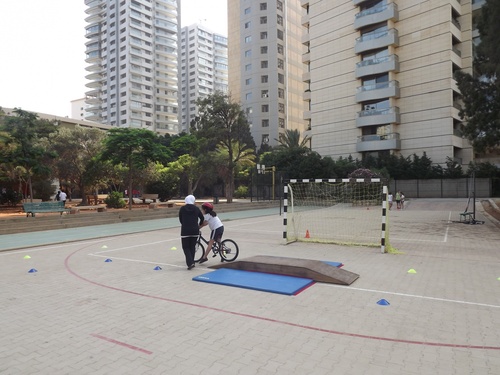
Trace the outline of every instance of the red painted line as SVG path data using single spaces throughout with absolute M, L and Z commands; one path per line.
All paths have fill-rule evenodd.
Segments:
M 132 345 L 113 339 L 97 334 L 91 334 L 91 336 L 107 341 L 111 343 L 119 345 L 125 347 L 129 349 L 135 350 L 149 355 L 153 353 L 151 351 L 137 347 L 137 346 Z
M 500 350 L 499 346 L 487 346 L 477 345 L 459 344 L 443 343 L 398 339 L 376 336 L 367 335 L 344 332 L 327 329 L 288 322 L 270 318 L 226 310 L 198 304 L 151 295 L 119 288 L 96 282 L 79 275 L 69 267 L 69 259 L 80 250 L 76 250 L 66 258 L 64 264 L 69 273 L 80 279 L 92 284 L 98 286 L 113 290 L 138 296 L 189 306 L 205 309 L 227 314 L 280 324 L 308 330 L 349 337 L 398 343 L 438 347 L 446 347 L 470 349 Z

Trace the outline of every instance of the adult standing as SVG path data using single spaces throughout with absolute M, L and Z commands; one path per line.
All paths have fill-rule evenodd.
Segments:
M 201 225 L 204 223 L 204 217 L 200 209 L 195 204 L 195 197 L 192 195 L 188 195 L 185 199 L 185 205 L 180 208 L 179 213 L 179 220 L 181 224 L 181 241 L 186 260 L 187 269 L 190 270 L 195 267 L 194 257 L 195 253 L 195 248 Z
M 393 196 L 392 192 L 389 192 L 388 196 L 388 200 L 389 210 L 391 210 L 393 205 Z

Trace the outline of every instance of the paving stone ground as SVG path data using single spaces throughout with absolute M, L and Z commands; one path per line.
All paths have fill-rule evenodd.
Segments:
M 348 287 L 317 283 L 295 297 L 196 282 L 191 277 L 211 271 L 204 265 L 187 272 L 180 244 L 178 224 L 166 220 L 164 229 L 111 235 L 107 237 L 36 246 L 0 252 L 0 299 L 1 303 L 0 374 L 366 374 L 500 374 L 500 230 L 478 209 L 477 218 L 486 220 L 485 225 L 468 225 L 457 222 L 464 207 L 464 200 L 410 200 L 405 211 L 391 210 L 389 220 L 391 243 L 401 254 L 381 254 L 379 249 L 304 243 L 282 244 L 283 218 L 276 212 L 263 211 L 261 216 L 245 212 L 224 218 L 226 236 L 239 242 L 242 257 L 269 255 L 343 262 L 347 270 L 360 274 L 360 278 Z M 55 231 L 54 242 L 68 232 Z M 214 257 L 206 265 L 217 263 Z M 390 305 L 377 304 L 382 299 Z

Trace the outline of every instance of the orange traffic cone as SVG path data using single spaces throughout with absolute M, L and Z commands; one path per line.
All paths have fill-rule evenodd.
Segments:
M 310 234 L 308 230 L 306 230 L 305 238 L 310 238 Z

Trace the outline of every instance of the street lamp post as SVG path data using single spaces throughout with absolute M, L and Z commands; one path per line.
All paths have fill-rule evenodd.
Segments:
M 258 174 L 265 174 L 267 170 L 268 172 L 271 171 L 272 173 L 272 199 L 274 202 L 275 196 L 275 174 L 276 168 L 275 166 L 269 167 L 264 166 L 266 165 L 256 164 L 257 168 Z

